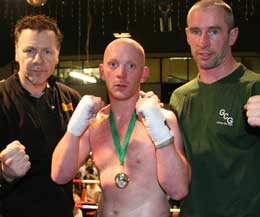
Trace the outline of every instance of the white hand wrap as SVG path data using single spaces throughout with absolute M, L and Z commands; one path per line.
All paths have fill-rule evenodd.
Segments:
M 87 95 L 83 96 L 76 108 L 69 122 L 66 130 L 75 136 L 80 136 L 84 131 L 87 127 L 90 122 L 94 117 L 90 113 L 91 110 L 94 105 L 92 100 L 92 96 Z
M 143 103 L 142 103 L 138 109 L 137 113 L 141 113 L 145 120 L 145 124 L 147 128 L 154 143 L 156 148 L 161 148 L 169 145 L 173 143 L 174 138 L 169 128 L 166 124 L 164 116 L 162 111 L 157 102 L 153 99 L 149 98 Z

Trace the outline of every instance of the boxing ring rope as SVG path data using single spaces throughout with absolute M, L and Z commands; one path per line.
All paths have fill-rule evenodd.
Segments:
M 82 204 L 75 204 L 76 209 L 77 208 L 86 209 L 90 209 L 97 210 L 98 209 L 98 205 L 94 205 Z M 170 212 L 175 212 L 179 213 L 180 211 L 180 209 L 176 208 L 172 208 L 171 207 Z
M 94 210 L 98 209 L 98 205 L 94 205 L 82 204 L 75 204 L 76 209 L 77 208 L 88 209 L 94 209 Z
M 100 181 L 98 180 L 85 180 L 77 179 L 73 179 L 73 183 L 77 183 L 90 184 L 100 184 Z
M 82 204 L 75 204 L 76 209 L 77 208 L 86 209 L 91 209 L 96 210 L 98 209 L 98 205 Z M 100 181 L 98 180 L 85 180 L 77 179 L 73 179 L 73 183 L 78 183 L 91 184 L 93 183 L 100 184 Z M 176 212 L 179 213 L 180 211 L 180 209 L 178 208 L 171 208 L 170 210 L 171 214 L 172 212 Z

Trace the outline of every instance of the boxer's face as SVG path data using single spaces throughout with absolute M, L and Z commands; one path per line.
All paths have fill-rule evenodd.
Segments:
M 110 46 L 106 51 L 104 57 L 104 61 L 100 68 L 101 75 L 102 79 L 106 81 L 107 88 L 111 97 L 121 100 L 124 100 L 136 95 L 139 94 L 140 87 L 140 83 L 143 77 L 144 67 L 144 57 L 138 48 L 134 45 L 128 42 L 118 41 Z

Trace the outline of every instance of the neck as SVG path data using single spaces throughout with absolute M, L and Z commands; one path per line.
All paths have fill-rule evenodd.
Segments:
M 199 68 L 199 70 L 200 80 L 205 83 L 209 83 L 207 84 L 213 83 L 223 78 L 228 76 L 230 74 L 238 67 L 239 63 L 232 57 L 233 58 L 228 61 L 224 61 L 223 63 L 216 67 L 211 69 L 205 69 Z
M 136 103 L 139 97 L 139 93 L 138 96 L 135 96 L 127 100 L 119 100 L 110 98 L 110 105 L 116 120 L 123 118 L 126 118 L 131 117 L 131 116 L 134 111 L 136 107 Z

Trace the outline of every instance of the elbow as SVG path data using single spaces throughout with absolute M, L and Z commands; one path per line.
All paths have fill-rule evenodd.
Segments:
M 63 176 L 58 173 L 54 171 L 51 172 L 51 177 L 54 182 L 58 184 L 65 184 L 71 181 L 71 178 Z
M 61 181 L 58 175 L 52 172 L 51 173 L 51 178 L 55 183 L 60 184 L 64 184 L 62 183 L 61 182 Z
M 191 180 L 191 170 L 189 166 L 188 168 L 188 172 L 187 179 L 185 179 L 181 182 L 179 182 L 179 184 L 176 189 L 174 193 L 173 191 L 173 195 L 172 198 L 175 200 L 181 200 L 185 198 L 188 194 L 189 192 L 189 188 Z
M 51 177 L 54 182 L 58 184 L 65 184 L 71 181 L 71 177 L 66 176 L 66 171 L 65 171 L 57 165 L 52 164 L 51 173 Z
M 188 186 L 182 186 L 184 187 L 180 187 L 174 192 L 173 193 L 171 197 L 173 198 L 171 199 L 177 200 L 181 200 L 183 199 L 188 195 L 189 191 L 189 190 Z
M 189 183 L 185 181 L 177 183 L 174 184 L 166 183 L 163 184 L 162 181 L 160 184 L 163 189 L 166 193 L 168 195 L 173 199 L 176 200 L 180 200 L 184 198 L 188 195 L 189 189 Z
M 166 186 L 163 188 L 167 195 L 168 195 L 173 199 L 178 201 L 181 200 L 187 196 L 189 192 L 189 183 L 185 181 L 181 182 L 180 182 Z
M 173 185 L 169 186 L 168 187 L 168 193 L 171 198 L 178 201 L 179 200 L 181 200 L 185 198 L 188 194 L 189 193 L 190 179 L 183 179 L 185 180 L 180 180 Z

